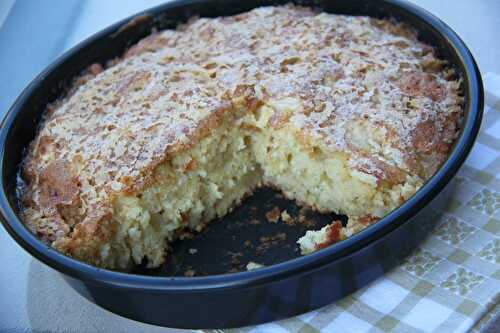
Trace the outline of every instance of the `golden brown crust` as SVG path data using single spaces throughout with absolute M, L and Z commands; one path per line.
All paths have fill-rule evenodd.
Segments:
M 341 234 L 342 226 L 341 222 L 339 221 L 335 221 L 327 227 L 325 235 L 326 235 L 326 240 L 323 242 L 316 245 L 316 250 L 319 250 L 327 247 L 335 243 L 340 240 L 341 240 L 342 236 Z
M 301 130 L 301 141 L 319 140 L 328 150 L 345 154 L 351 167 L 376 178 L 381 183 L 400 184 L 409 173 L 429 177 L 444 159 L 456 135 L 462 114 L 457 82 L 441 70 L 443 62 L 435 57 L 431 48 L 417 41 L 414 32 L 402 25 L 381 20 L 317 13 L 300 6 L 262 7 L 233 17 L 193 20 L 178 29 L 153 34 L 131 48 L 108 69 L 96 64 L 89 67 L 87 74 L 78 79 L 67 97 L 48 108 L 43 124 L 25 159 L 23 173 L 26 182 L 24 220 L 42 238 L 70 254 L 108 237 L 112 231 L 112 201 L 117 194 L 132 194 L 154 181 L 149 178 L 156 166 L 178 152 L 190 147 L 217 127 L 223 116 L 241 111 L 252 112 L 264 104 L 275 110 L 268 126 L 278 127 L 289 124 Z M 301 107 L 291 112 L 286 105 L 291 101 Z

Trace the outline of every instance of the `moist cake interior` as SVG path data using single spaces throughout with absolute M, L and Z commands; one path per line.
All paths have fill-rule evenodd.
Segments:
M 157 267 L 164 262 L 169 242 L 185 236 L 187 231 L 199 231 L 214 218 L 224 216 L 257 188 L 266 184 L 278 189 L 287 197 L 320 212 L 335 212 L 350 217 L 346 227 L 335 221 L 322 229 L 309 231 L 298 241 L 303 255 L 315 251 L 347 237 L 375 222 L 413 195 L 444 161 L 457 134 L 462 116 L 462 102 L 456 77 L 434 53 L 432 48 L 418 41 L 415 33 L 404 25 L 386 20 L 328 14 L 292 5 L 279 7 L 264 7 L 231 17 L 193 20 L 175 30 L 162 31 L 145 38 L 107 66 L 94 64 L 76 82 L 69 94 L 49 107 L 35 139 L 30 146 L 22 168 L 22 217 L 27 226 L 40 238 L 63 253 L 101 267 L 125 270 L 146 261 L 148 267 Z
M 231 112 L 231 116 L 224 117 L 218 127 L 188 150 L 178 154 L 170 160 L 157 166 L 153 175 L 156 184 L 135 195 L 117 197 L 114 206 L 114 214 L 120 222 L 113 242 L 102 248 L 102 257 L 114 260 L 105 265 L 125 267 L 130 264 L 130 257 L 136 265 L 147 257 L 148 267 L 156 267 L 164 261 L 165 239 L 172 240 L 179 236 L 179 232 L 186 229 L 200 231 L 204 225 L 217 217 L 222 217 L 255 189 L 263 184 L 279 188 L 285 196 L 324 212 L 350 213 L 351 221 L 367 211 L 381 215 L 399 205 L 399 200 L 393 201 L 390 197 L 409 196 L 415 191 L 418 181 L 413 184 L 411 179 L 403 184 L 385 188 L 385 193 L 367 184 L 348 168 L 346 158 L 322 150 L 319 144 L 301 145 L 296 138 L 297 132 L 293 127 L 285 126 L 279 130 L 267 129 L 266 108 L 261 107 L 249 115 L 246 109 L 241 112 L 247 114 L 240 118 L 233 116 L 239 112 Z M 316 249 L 316 245 L 328 241 L 328 234 L 320 231 L 320 239 L 309 234 L 300 241 L 303 253 L 310 253 Z M 360 206 L 356 199 L 366 205 Z

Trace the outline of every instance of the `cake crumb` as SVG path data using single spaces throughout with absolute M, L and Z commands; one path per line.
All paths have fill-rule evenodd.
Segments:
M 231 264 L 235 265 L 236 266 L 240 265 L 240 258 L 244 255 L 240 252 L 234 252 L 228 251 L 228 254 L 231 258 Z
M 260 244 L 256 247 L 257 252 L 263 252 L 267 250 L 280 244 L 280 242 L 281 242 L 285 241 L 287 237 L 285 233 L 279 233 L 273 236 L 264 236 L 260 237 Z
M 241 258 L 243 257 L 243 253 L 241 252 L 236 252 L 228 251 L 227 254 L 230 258 L 229 264 L 230 262 L 232 269 L 228 272 L 236 272 L 243 271 L 245 268 L 245 264 L 241 262 Z
M 315 231 L 313 230 L 308 230 L 304 236 L 300 238 L 297 242 L 300 246 L 301 254 L 304 255 L 308 254 L 327 247 L 337 242 L 346 238 L 345 230 L 342 226 L 341 221 L 337 220 L 333 220 L 331 224 L 325 226 L 320 230 Z
M 291 218 L 292 217 L 288 214 L 287 210 L 284 210 L 281 214 L 281 218 L 284 222 L 288 222 Z
M 293 223 L 298 223 L 308 228 L 315 227 L 316 225 L 316 221 L 313 219 L 309 219 L 307 216 L 308 209 L 306 208 L 301 208 L 298 215 L 298 221 L 296 220 L 293 221 Z
M 179 239 L 183 240 L 186 239 L 190 239 L 194 238 L 194 233 L 187 231 L 181 231 L 183 232 L 179 233 Z
M 295 225 L 296 223 L 296 219 L 291 216 L 285 209 L 281 214 L 281 217 L 282 221 L 288 225 Z
M 247 265 L 246 267 L 247 271 L 250 271 L 255 270 L 260 268 L 265 267 L 264 265 L 250 261 Z
M 302 223 L 305 227 L 310 228 L 315 227 L 316 225 L 316 221 L 312 219 L 305 219 Z
M 194 270 L 190 269 L 191 270 L 187 270 L 184 274 L 184 276 L 188 277 L 192 277 L 197 273 Z
M 266 213 L 266 219 L 270 222 L 275 223 L 279 220 L 281 213 L 279 207 L 275 206 L 274 208 Z

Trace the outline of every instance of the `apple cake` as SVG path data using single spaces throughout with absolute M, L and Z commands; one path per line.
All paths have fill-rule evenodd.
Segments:
M 20 190 L 23 222 L 41 239 L 66 255 L 100 267 L 125 270 L 145 261 L 150 268 L 164 263 L 169 242 L 183 236 L 186 231 L 199 231 L 210 221 L 227 213 L 259 186 L 268 185 L 275 187 L 288 197 L 321 212 L 335 212 L 350 217 L 346 227 L 336 221 L 319 231 L 309 231 L 299 242 L 303 253 L 309 253 L 344 238 L 378 220 L 413 195 L 444 161 L 458 132 L 462 115 L 460 80 L 431 47 L 419 41 L 411 28 L 395 21 L 329 14 L 297 6 L 261 7 L 232 17 L 195 18 L 173 30 L 154 32 L 127 50 L 123 56 L 105 65 L 94 64 L 75 81 L 70 91 L 47 108 L 35 139 L 30 145 L 22 166 Z

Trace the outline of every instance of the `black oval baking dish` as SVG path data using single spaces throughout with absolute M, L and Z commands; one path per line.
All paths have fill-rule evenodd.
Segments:
M 313 1 L 295 1 L 300 4 L 315 7 L 331 13 L 388 17 L 410 24 L 418 31 L 420 39 L 436 47 L 440 57 L 447 59 L 463 80 L 463 87 L 465 115 L 460 134 L 447 160 L 433 177 L 410 199 L 380 221 L 348 239 L 312 254 L 287 260 L 254 271 L 197 277 L 155 276 L 117 272 L 96 268 L 63 255 L 40 241 L 24 227 L 17 214 L 19 209 L 16 196 L 16 177 L 24 151 L 36 134 L 37 124 L 46 105 L 60 96 L 74 78 L 92 63 L 106 61 L 122 54 L 124 50 L 155 29 L 171 28 L 195 15 L 212 17 L 236 14 L 262 5 L 281 4 L 291 1 L 237 1 L 183 0 L 167 3 L 120 22 L 94 35 L 59 58 L 34 80 L 23 92 L 9 111 L 2 124 L 0 136 L 1 189 L 0 194 L 0 210 L 5 228 L 20 245 L 35 257 L 60 272 L 71 286 L 89 300 L 113 312 L 132 319 L 158 325 L 183 328 L 227 328 L 261 323 L 295 315 L 326 305 L 356 290 L 378 277 L 398 262 L 399 254 L 415 246 L 426 235 L 425 221 L 433 223 L 430 217 L 443 203 L 444 189 L 459 169 L 474 143 L 481 121 L 483 106 L 483 91 L 480 73 L 470 52 L 457 35 L 445 24 L 427 12 L 407 2 L 391 0 L 363 1 L 359 0 Z

